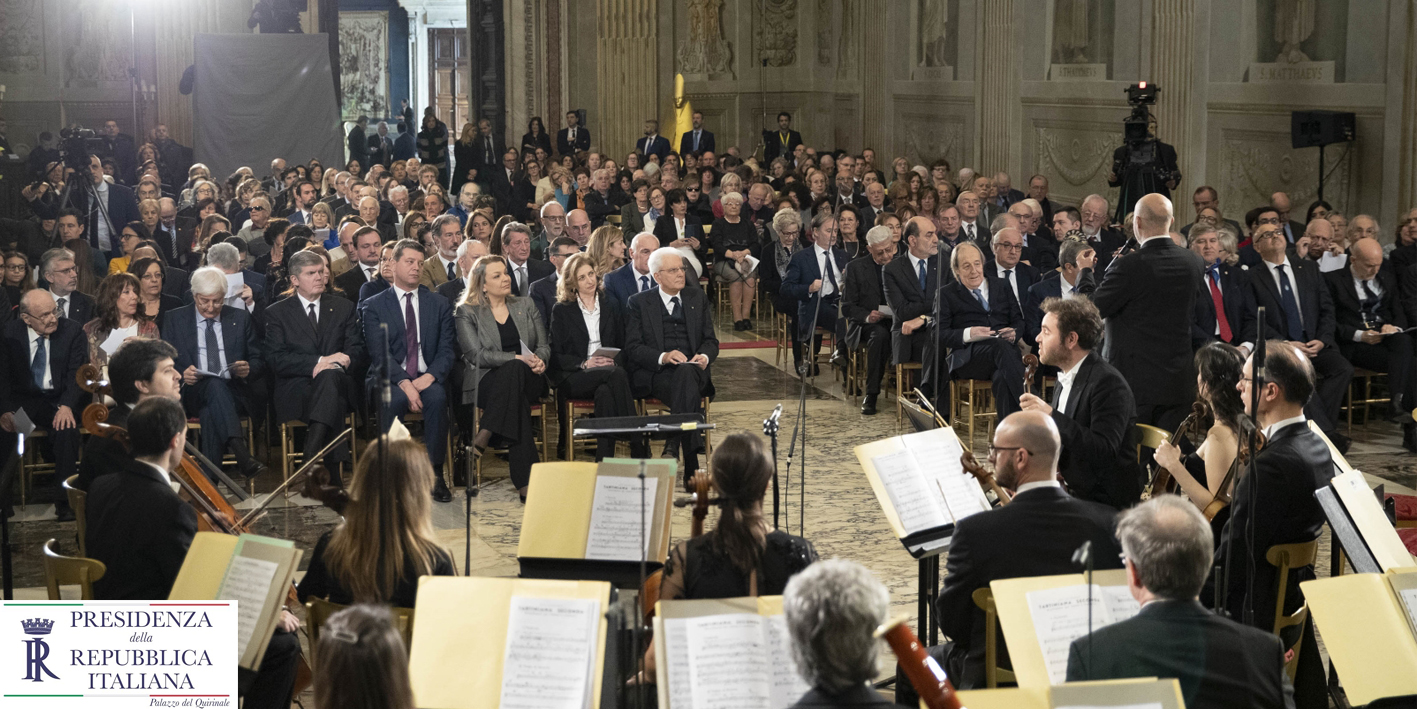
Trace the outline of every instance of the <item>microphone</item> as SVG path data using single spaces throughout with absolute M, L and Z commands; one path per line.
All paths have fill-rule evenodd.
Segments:
M 1087 540 L 1078 548 L 1077 548 L 1071 558 L 1071 563 L 1081 566 L 1088 566 L 1091 561 L 1091 541 Z
M 768 421 L 775 425 L 777 424 L 783 409 L 782 403 L 778 403 L 770 415 Z

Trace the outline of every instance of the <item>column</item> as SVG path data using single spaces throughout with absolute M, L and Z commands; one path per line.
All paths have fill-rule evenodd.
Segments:
M 863 18 L 857 18 L 863 34 L 862 48 L 858 54 L 863 126 L 861 133 L 863 141 L 860 148 L 871 147 L 876 150 L 878 167 L 887 164 L 895 154 L 887 149 L 893 132 L 893 106 L 890 75 L 891 61 L 894 51 L 891 45 L 893 34 L 888 28 L 889 8 L 866 3 L 864 7 Z M 861 8 L 860 3 L 846 6 L 855 11 Z M 893 37 L 898 42 L 902 35 L 898 28 Z
M 1202 150 L 1203 144 L 1194 133 L 1198 124 L 1197 109 L 1203 112 L 1204 106 L 1193 106 L 1196 56 L 1195 0 L 1154 0 L 1151 37 L 1151 78 L 1162 91 L 1156 105 L 1150 108 L 1158 121 L 1158 139 L 1175 147 L 1183 180 L 1172 192 L 1173 204 L 1178 195 L 1189 196 L 1192 185 L 1202 184 L 1194 181 L 1204 176 L 1195 174 L 1194 166 L 1202 163 L 1192 152 Z
M 1398 192 L 1396 198 L 1396 205 L 1399 215 L 1417 203 L 1417 9 L 1410 1 L 1407 5 L 1406 30 L 1407 40 L 1403 51 L 1400 146 L 1397 156 L 1398 162 Z
M 593 140 L 592 148 L 611 155 L 619 162 L 635 145 L 635 140 L 643 134 L 643 120 L 659 116 L 657 83 L 658 75 L 658 3 L 653 0 L 597 0 L 597 53 L 599 58 L 597 115 L 587 117 Z
M 991 174 L 1000 170 L 1018 172 L 1013 168 L 1019 154 L 1019 130 L 1021 111 L 1015 37 L 1014 0 L 980 0 L 977 7 L 982 16 L 980 50 L 976 59 L 977 97 L 976 158 L 972 167 L 981 174 Z

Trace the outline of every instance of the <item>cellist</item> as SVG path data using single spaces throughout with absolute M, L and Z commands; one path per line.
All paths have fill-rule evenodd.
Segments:
M 148 398 L 159 397 L 180 401 L 181 376 L 174 364 L 177 353 L 174 347 L 165 341 L 146 338 L 135 338 L 122 345 L 109 359 L 109 373 L 113 398 L 117 404 L 109 414 L 107 424 L 126 429 L 128 417 L 135 405 Z M 131 457 L 123 443 L 103 436 L 94 435 L 89 437 L 84 446 L 78 469 L 78 488 L 87 490 L 98 476 L 117 471 Z
M 128 416 L 129 457 L 118 471 L 96 478 L 88 492 L 86 515 L 86 545 L 89 556 L 104 563 L 108 572 L 93 585 L 97 600 L 166 600 L 196 532 L 198 521 L 193 507 L 179 497 L 172 475 L 183 459 L 187 430 L 187 417 L 179 401 L 165 397 L 152 397 L 137 404 Z M 285 609 L 258 672 L 240 671 L 240 685 L 247 709 L 288 707 L 301 650 L 295 632 L 300 622 Z

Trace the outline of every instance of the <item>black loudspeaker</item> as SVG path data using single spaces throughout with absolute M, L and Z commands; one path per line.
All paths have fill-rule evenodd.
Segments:
M 1349 112 L 1340 112 L 1320 110 L 1312 111 L 1293 111 L 1291 117 L 1291 129 L 1292 147 L 1297 149 L 1353 141 L 1356 135 L 1355 113 Z

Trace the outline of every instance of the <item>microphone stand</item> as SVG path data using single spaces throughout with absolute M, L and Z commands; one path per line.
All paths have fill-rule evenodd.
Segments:
M 1093 631 L 1093 577 L 1094 565 L 1091 553 L 1091 541 L 1087 540 L 1076 551 L 1073 558 L 1073 562 L 1083 564 L 1085 571 L 1085 583 L 1087 587 L 1087 620 L 1088 636 L 1087 646 L 1089 666 L 1092 666 L 1092 651 L 1093 641 L 1091 636 Z
M 773 521 L 774 529 L 779 529 L 779 504 L 778 463 L 778 436 L 780 428 L 779 419 L 783 408 L 780 402 L 763 423 L 763 432 L 770 437 L 773 463 L 774 467 L 773 480 Z
M 472 513 L 471 498 L 478 495 L 480 491 L 473 483 L 473 470 L 466 470 L 465 475 L 465 540 L 466 544 L 464 574 L 470 576 L 471 531 L 472 527 Z M 480 383 L 479 368 L 474 360 L 470 369 L 473 378 L 472 399 L 472 418 L 474 423 L 469 440 L 464 452 L 465 460 L 470 460 L 471 466 L 475 469 L 478 464 L 474 442 L 478 433 L 477 426 L 478 395 Z
M 936 288 L 934 298 L 934 309 L 933 314 L 935 318 L 933 338 L 935 343 L 930 364 L 934 398 L 934 408 L 937 416 L 946 409 L 942 404 L 943 394 L 947 389 L 941 369 L 941 364 L 944 358 L 943 335 L 943 329 L 938 321 L 943 310 L 944 256 L 937 242 L 936 253 Z M 953 416 L 946 416 L 945 421 L 950 421 Z M 969 443 L 971 447 L 975 444 L 971 439 Z
M 645 709 L 645 688 L 648 678 L 644 676 L 645 666 L 643 636 L 644 631 L 643 598 L 647 576 L 647 544 L 644 521 L 647 513 L 646 488 L 646 459 L 639 459 L 638 474 L 640 493 L 640 517 L 638 522 L 641 554 L 639 569 L 639 602 L 635 604 L 632 617 L 633 623 L 633 643 L 635 650 L 635 660 L 633 666 L 638 680 L 636 684 L 636 709 Z
M 808 383 L 808 376 L 815 364 L 815 354 L 813 345 L 815 341 L 815 329 L 823 299 L 819 290 L 816 296 L 816 304 L 807 339 L 803 346 L 805 351 L 802 366 L 798 368 L 801 381 L 797 419 L 789 449 L 784 487 L 790 495 L 790 477 L 799 437 L 802 443 L 803 459 L 800 469 L 802 480 L 798 483 L 801 490 L 801 502 L 799 506 L 799 537 L 803 533 L 804 525 L 805 486 L 806 418 L 806 407 Z M 786 531 L 790 531 L 790 516 L 789 523 Z M 799 321 L 798 326 L 799 332 L 802 326 Z M 828 258 L 832 258 L 829 251 Z

